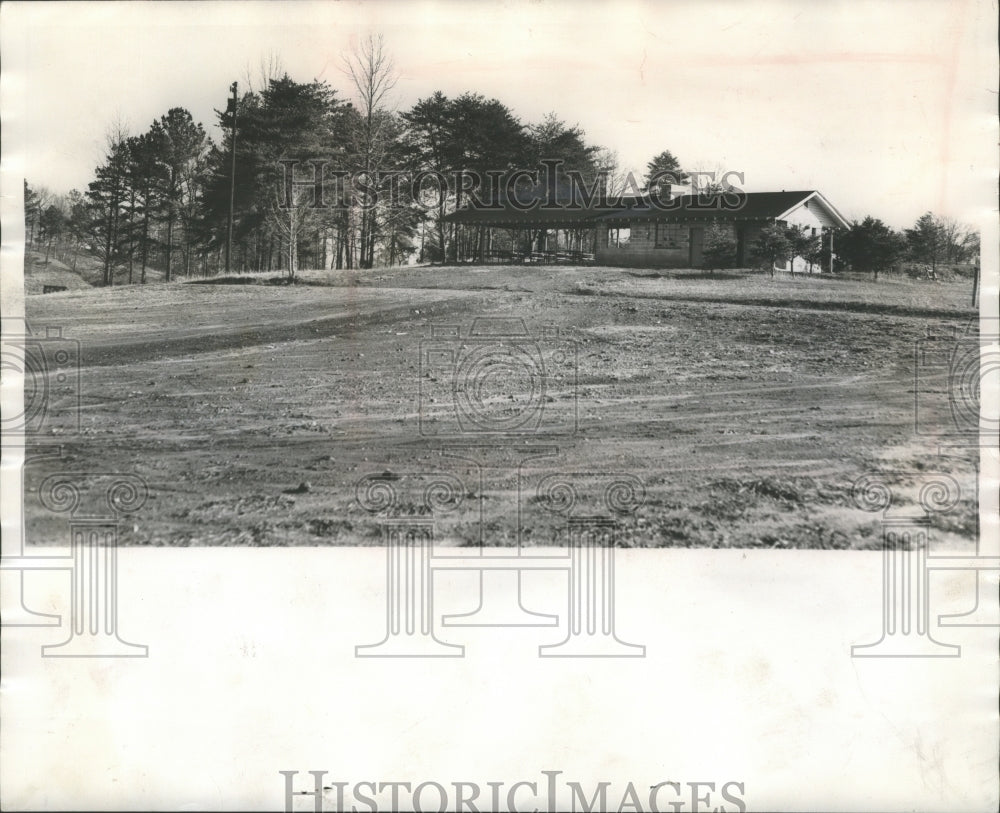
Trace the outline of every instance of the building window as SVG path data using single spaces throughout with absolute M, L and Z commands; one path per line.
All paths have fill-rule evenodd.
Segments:
M 629 242 L 631 234 L 629 228 L 612 228 L 608 230 L 608 248 L 617 248 L 626 246 Z
M 686 248 L 687 244 L 688 231 L 686 227 L 680 225 L 656 223 L 655 248 L 678 249 Z

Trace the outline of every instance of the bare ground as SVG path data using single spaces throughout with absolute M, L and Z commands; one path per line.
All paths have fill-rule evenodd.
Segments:
M 520 317 L 536 337 L 550 324 L 577 352 L 577 383 L 564 378 L 546 388 L 549 416 L 566 417 L 576 403 L 577 431 L 546 424 L 521 442 L 554 448 L 556 455 L 528 467 L 520 485 L 513 469 L 494 470 L 481 489 L 473 466 L 457 465 L 468 498 L 437 530 L 445 544 L 478 544 L 478 497 L 483 495 L 485 544 L 517 544 L 543 544 L 557 541 L 559 518 L 533 509 L 530 488 L 548 471 L 633 473 L 645 484 L 645 502 L 626 523 L 622 544 L 644 546 L 871 548 L 879 546 L 878 517 L 853 507 L 850 483 L 873 468 L 891 469 L 905 492 L 920 469 L 950 470 L 968 495 L 955 511 L 936 519 L 936 539 L 952 547 L 973 545 L 976 532 L 973 456 L 967 450 L 936 458 L 937 442 L 914 430 L 914 346 L 930 327 L 963 327 L 972 314 L 965 285 L 642 271 L 606 268 L 468 267 L 302 272 L 296 286 L 221 280 L 86 290 L 27 297 L 27 317 L 34 329 L 54 324 L 82 344 L 80 420 L 77 432 L 68 403 L 55 403 L 42 442 L 62 445 L 63 457 L 40 459 L 25 471 L 29 542 L 64 542 L 65 519 L 42 509 L 34 492 L 42 478 L 57 471 L 134 472 L 148 481 L 152 498 L 123 528 L 122 543 L 162 545 L 270 545 L 377 544 L 379 526 L 357 501 L 356 482 L 365 475 L 382 473 L 386 479 L 445 466 L 439 450 L 454 437 L 447 403 L 448 375 L 420 368 L 420 344 L 435 323 L 469 327 L 475 317 Z M 483 394 L 496 416 L 521 407 L 515 374 Z M 482 455 L 516 455 L 517 444 L 505 443 Z M 457 441 L 497 443 L 497 438 L 465 434 Z

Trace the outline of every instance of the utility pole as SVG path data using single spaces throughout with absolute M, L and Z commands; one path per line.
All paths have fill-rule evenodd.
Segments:
M 231 264 L 234 209 L 235 173 L 236 159 L 236 136 L 237 114 L 237 82 L 233 82 L 230 87 L 233 97 L 229 100 L 232 117 L 231 148 L 231 176 L 226 255 L 226 273 L 230 274 Z

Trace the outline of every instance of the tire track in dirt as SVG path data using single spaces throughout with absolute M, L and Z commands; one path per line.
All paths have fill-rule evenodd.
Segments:
M 921 308 L 883 303 L 869 303 L 838 301 L 817 301 L 775 298 L 762 299 L 719 296 L 696 296 L 673 294 L 655 294 L 631 291 L 627 292 L 610 289 L 567 292 L 567 296 L 582 297 L 599 296 L 617 298 L 626 296 L 630 299 L 705 304 L 722 304 L 777 309 L 844 312 L 865 315 L 879 315 L 909 318 L 963 319 L 968 320 L 977 315 L 977 311 L 934 308 Z
M 90 341 L 81 344 L 81 367 L 111 366 L 127 363 L 165 360 L 173 357 L 240 349 L 261 345 L 324 338 L 336 335 L 349 335 L 355 330 L 393 322 L 409 315 L 414 305 L 407 305 L 378 309 L 363 313 L 343 314 L 331 317 L 306 320 L 289 324 L 282 323 L 256 326 L 248 330 L 233 329 L 218 333 L 199 332 L 163 340 L 144 340 L 140 338 L 126 343 L 109 344 Z M 430 317 L 439 317 L 466 311 L 475 300 L 482 300 L 481 295 L 464 293 L 447 299 L 418 302 L 421 314 Z

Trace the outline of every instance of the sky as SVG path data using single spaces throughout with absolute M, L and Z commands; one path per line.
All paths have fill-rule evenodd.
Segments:
M 669 148 L 685 167 L 742 171 L 746 191 L 818 189 L 849 219 L 872 214 L 901 229 L 927 210 L 971 223 L 996 215 L 997 141 L 997 8 L 990 0 L 731 2 L 700 0 L 667 2 L 519 1 L 386 2 L 264 3 L 4 3 L 0 10 L 4 163 L 20 167 L 30 183 L 61 193 L 86 186 L 101 158 L 104 133 L 117 117 L 139 133 L 170 108 L 182 105 L 217 138 L 214 109 L 224 107 L 229 85 L 256 73 L 261 59 L 273 54 L 294 80 L 322 79 L 349 96 L 340 61 L 368 33 L 382 34 L 400 75 L 392 104 L 401 111 L 438 89 L 450 96 L 469 90 L 500 99 L 527 123 L 551 112 L 584 129 L 590 141 L 617 151 L 622 166 L 640 171 L 654 154 Z

